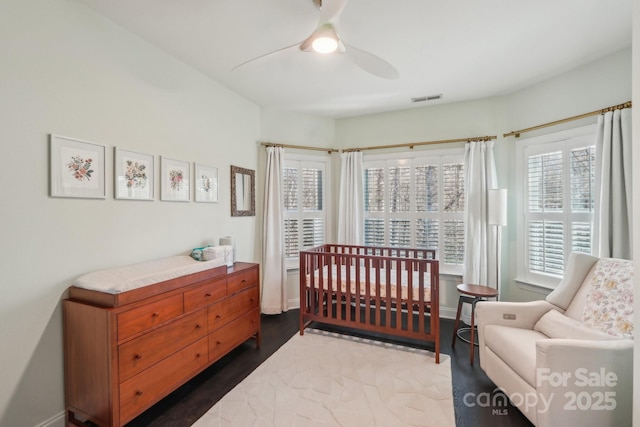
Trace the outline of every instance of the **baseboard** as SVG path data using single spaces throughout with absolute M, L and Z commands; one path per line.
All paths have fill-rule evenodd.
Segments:
M 457 318 L 456 317 L 457 309 L 458 308 L 446 307 L 441 306 L 439 310 L 440 318 L 453 319 Z
M 290 309 L 299 309 L 300 307 L 300 298 L 298 297 L 299 298 L 289 299 L 287 302 L 289 310 Z
M 66 411 L 62 411 L 62 412 L 41 423 L 33 427 L 65 427 L 65 421 Z

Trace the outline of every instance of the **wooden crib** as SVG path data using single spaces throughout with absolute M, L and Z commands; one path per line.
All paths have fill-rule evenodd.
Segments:
M 300 335 L 311 322 L 316 322 L 433 342 L 435 347 L 435 360 L 439 364 L 439 266 L 434 250 L 326 244 L 300 252 Z

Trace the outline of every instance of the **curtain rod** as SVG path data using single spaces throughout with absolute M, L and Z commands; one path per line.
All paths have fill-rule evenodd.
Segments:
M 320 151 L 326 151 L 330 154 L 334 152 L 339 152 L 339 150 L 334 149 L 330 148 L 326 148 L 307 146 L 291 145 L 266 142 L 262 142 L 261 145 L 268 147 L 280 147 L 285 148 L 300 149 Z
M 406 143 L 389 145 L 375 146 L 351 148 L 340 150 L 330 148 L 326 148 L 283 144 L 267 142 L 262 142 L 261 145 L 268 147 L 270 146 L 275 147 L 302 149 L 321 151 L 326 151 L 330 154 L 334 152 L 349 152 L 370 150 L 395 148 L 408 147 L 412 149 L 416 146 L 461 142 L 480 141 L 488 141 L 497 139 L 497 136 L 488 136 L 440 140 L 410 143 Z
M 497 136 L 484 136 L 482 137 L 462 138 L 456 139 L 438 140 L 421 142 L 409 143 L 395 144 L 391 145 L 375 146 L 363 147 L 344 149 L 343 152 L 363 151 L 368 150 L 384 149 L 395 148 L 408 147 L 412 149 L 416 146 L 420 146 L 437 144 L 452 143 L 460 142 L 481 141 L 487 141 L 497 139 Z
M 544 128 L 577 120 L 597 115 L 604 114 L 607 112 L 632 107 L 632 102 L 628 100 L 628 102 L 587 113 L 563 119 L 547 123 L 524 129 L 503 134 L 503 137 L 515 136 L 516 138 L 520 137 L 520 134 Z

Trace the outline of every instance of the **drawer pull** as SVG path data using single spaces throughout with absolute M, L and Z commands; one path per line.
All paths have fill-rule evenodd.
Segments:
M 210 293 L 206 293 L 205 296 L 207 298 L 209 298 L 213 295 Z
M 243 284 L 247 283 L 246 282 L 246 279 L 242 279 L 241 282 Z
M 134 359 L 138 360 L 142 359 L 142 355 L 140 354 L 135 354 Z
M 201 325 L 200 324 L 196 324 L 195 327 L 196 330 L 201 329 Z
M 216 314 L 215 318 L 218 319 L 222 318 L 221 317 L 221 315 L 220 314 Z
M 195 357 L 196 357 L 196 359 L 201 357 L 200 353 L 197 353 Z
M 160 313 L 158 312 L 154 312 L 152 315 L 153 318 L 158 318 L 160 315 Z
M 221 345 L 222 344 L 221 341 L 216 341 L 216 345 Z
M 135 396 L 140 396 L 144 393 L 140 390 L 137 390 L 135 394 L 137 395 Z

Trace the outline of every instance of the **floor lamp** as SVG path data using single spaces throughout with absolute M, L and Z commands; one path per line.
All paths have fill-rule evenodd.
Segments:
M 507 189 L 492 189 L 488 191 L 488 225 L 496 227 L 496 255 L 495 259 L 496 269 L 496 289 L 500 295 L 500 273 L 501 237 L 501 228 L 507 225 Z

